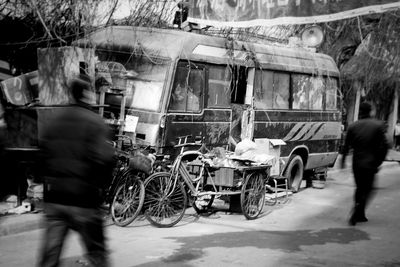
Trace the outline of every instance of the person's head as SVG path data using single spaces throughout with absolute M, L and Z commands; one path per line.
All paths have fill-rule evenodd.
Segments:
M 74 100 L 78 103 L 91 104 L 95 104 L 95 97 L 94 93 L 91 89 L 91 87 L 90 78 L 86 75 L 82 75 L 82 74 L 72 80 L 69 85 L 71 94 Z
M 184 83 L 178 83 L 178 84 L 175 89 L 173 95 L 175 101 L 183 101 L 185 98 L 185 87 Z
M 360 118 L 366 118 L 371 117 L 371 114 L 372 108 L 371 104 L 367 102 L 364 102 L 360 104 L 360 112 L 359 114 Z

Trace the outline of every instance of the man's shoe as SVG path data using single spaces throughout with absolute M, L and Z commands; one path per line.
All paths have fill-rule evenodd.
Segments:
M 357 220 L 353 217 L 351 217 L 348 222 L 350 226 L 355 226 L 357 222 Z
M 360 218 L 357 218 L 357 222 L 368 222 L 368 219 L 364 216 Z
M 365 216 L 360 218 L 352 216 L 349 220 L 349 225 L 354 226 L 359 222 L 367 222 L 368 220 Z

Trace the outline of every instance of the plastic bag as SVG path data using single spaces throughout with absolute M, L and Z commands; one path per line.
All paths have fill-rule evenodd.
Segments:
M 136 170 L 141 171 L 147 174 L 150 174 L 152 170 L 152 160 L 148 157 L 142 154 L 136 154 L 136 155 L 129 157 L 129 166 L 132 170 Z
M 236 145 L 235 151 L 235 155 L 237 155 L 239 156 L 251 150 L 255 150 L 257 147 L 255 143 L 249 139 L 244 139 Z

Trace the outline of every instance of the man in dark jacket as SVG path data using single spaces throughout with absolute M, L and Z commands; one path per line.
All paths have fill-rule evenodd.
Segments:
M 101 189 L 106 181 L 107 174 L 111 174 L 113 150 L 112 146 L 107 143 L 108 135 L 108 130 L 101 117 L 92 111 L 87 103 L 90 92 L 90 83 L 80 77 L 73 80 L 70 86 L 71 93 L 76 103 L 67 108 L 58 111 L 57 115 L 48 123 L 44 130 L 40 141 L 41 151 L 41 168 L 44 181 L 44 195 L 46 219 L 46 229 L 43 247 L 39 266 L 57 266 L 65 237 L 69 229 L 77 231 L 81 236 L 88 253 L 88 259 L 93 266 L 107 266 L 108 262 L 104 236 L 102 214 L 98 208 L 101 203 Z
M 354 209 L 349 221 L 349 225 L 354 225 L 358 222 L 364 222 L 368 221 L 365 215 L 365 209 L 372 192 L 375 176 L 379 167 L 385 159 L 388 147 L 385 135 L 385 127 L 382 121 L 371 118 L 371 105 L 365 102 L 360 105 L 360 119 L 349 126 L 347 133 L 343 151 L 342 164 L 344 168 L 346 156 L 351 147 L 353 150 L 353 162 L 352 164 L 356 187 L 354 199 L 355 202 Z

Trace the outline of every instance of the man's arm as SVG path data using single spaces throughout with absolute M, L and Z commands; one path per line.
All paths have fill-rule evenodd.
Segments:
M 91 141 L 88 145 L 91 151 L 90 153 L 92 162 L 94 163 L 95 168 L 94 172 L 98 178 L 99 186 L 103 186 L 107 183 L 110 178 L 112 172 L 113 162 L 114 148 L 107 141 L 109 138 L 109 132 L 107 126 L 101 123 L 97 122 L 99 123 L 92 129 L 93 133 L 89 136 L 92 136 Z

